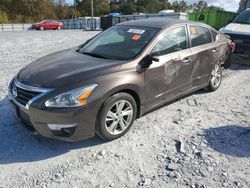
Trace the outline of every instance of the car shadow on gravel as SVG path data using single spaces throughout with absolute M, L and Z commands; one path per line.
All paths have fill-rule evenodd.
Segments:
M 246 126 L 236 125 L 225 125 L 227 126 L 223 126 L 212 128 L 211 128 L 204 130 L 204 137 L 208 143 L 209 146 L 216 151 L 217 151 L 223 154 L 232 156 L 237 157 L 250 157 L 250 125 Z
M 96 136 L 96 137 L 83 141 L 72 143 L 55 140 L 32 135 L 16 120 L 14 114 L 9 106 L 7 97 L 3 98 L 5 99 L 0 99 L 0 164 L 7 164 L 23 162 L 30 162 L 44 160 L 58 156 L 66 153 L 72 150 L 91 147 L 102 144 L 106 143 L 104 140 Z

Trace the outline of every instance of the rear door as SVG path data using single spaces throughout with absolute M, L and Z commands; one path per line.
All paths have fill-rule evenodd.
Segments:
M 213 42 L 212 34 L 211 33 L 210 28 L 204 26 L 190 25 L 188 27 L 190 35 L 191 50 L 193 62 L 193 69 L 191 77 L 192 77 L 193 82 L 192 87 L 198 87 L 202 85 L 206 85 L 209 81 L 212 69 L 215 63 L 218 62 L 218 55 L 220 48 L 220 44 L 217 42 Z
M 148 107 L 152 107 L 172 99 L 189 89 L 191 85 L 192 59 L 190 58 L 191 54 L 188 44 L 188 34 L 186 25 L 182 25 L 169 29 L 160 36 L 158 41 L 153 48 L 151 53 L 158 53 L 159 62 L 153 62 L 150 67 L 146 70 L 145 74 L 146 86 L 146 91 L 147 101 L 149 102 Z

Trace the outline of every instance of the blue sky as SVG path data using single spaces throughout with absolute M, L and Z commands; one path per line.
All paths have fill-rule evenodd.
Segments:
M 206 0 L 206 3 L 207 1 L 209 5 L 213 5 L 221 7 L 228 11 L 237 11 L 239 3 L 240 0 Z M 198 2 L 198 0 L 185 0 L 189 3 L 193 3 L 191 4 Z M 74 0 L 66 0 L 68 4 L 73 4 Z M 168 0 L 171 1 L 175 1 L 173 0 Z
M 73 4 L 74 0 L 67 0 L 65 1 L 69 4 Z

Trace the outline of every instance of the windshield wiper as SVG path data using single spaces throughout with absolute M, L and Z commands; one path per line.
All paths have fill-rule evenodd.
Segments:
M 82 54 L 88 55 L 93 57 L 105 59 L 111 59 L 109 58 L 99 54 L 88 52 L 82 52 Z

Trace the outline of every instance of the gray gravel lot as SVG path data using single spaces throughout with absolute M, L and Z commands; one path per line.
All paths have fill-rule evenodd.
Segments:
M 104 188 L 109 187 L 121 188 L 126 187 L 161 187 L 165 188 L 180 187 L 205 188 L 230 187 L 250 187 L 250 66 L 234 65 L 229 69 L 223 71 L 224 77 L 221 87 L 217 91 L 212 93 L 202 90 L 163 107 L 137 120 L 131 130 L 123 138 L 110 142 L 105 142 L 98 137 L 75 143 L 69 143 L 32 136 L 16 121 L 7 101 L 7 83 L 20 69 L 37 58 L 53 52 L 79 45 L 98 32 L 76 31 L 54 31 L 0 32 L 0 187 L 81 187 L 85 188 L 92 187 Z

